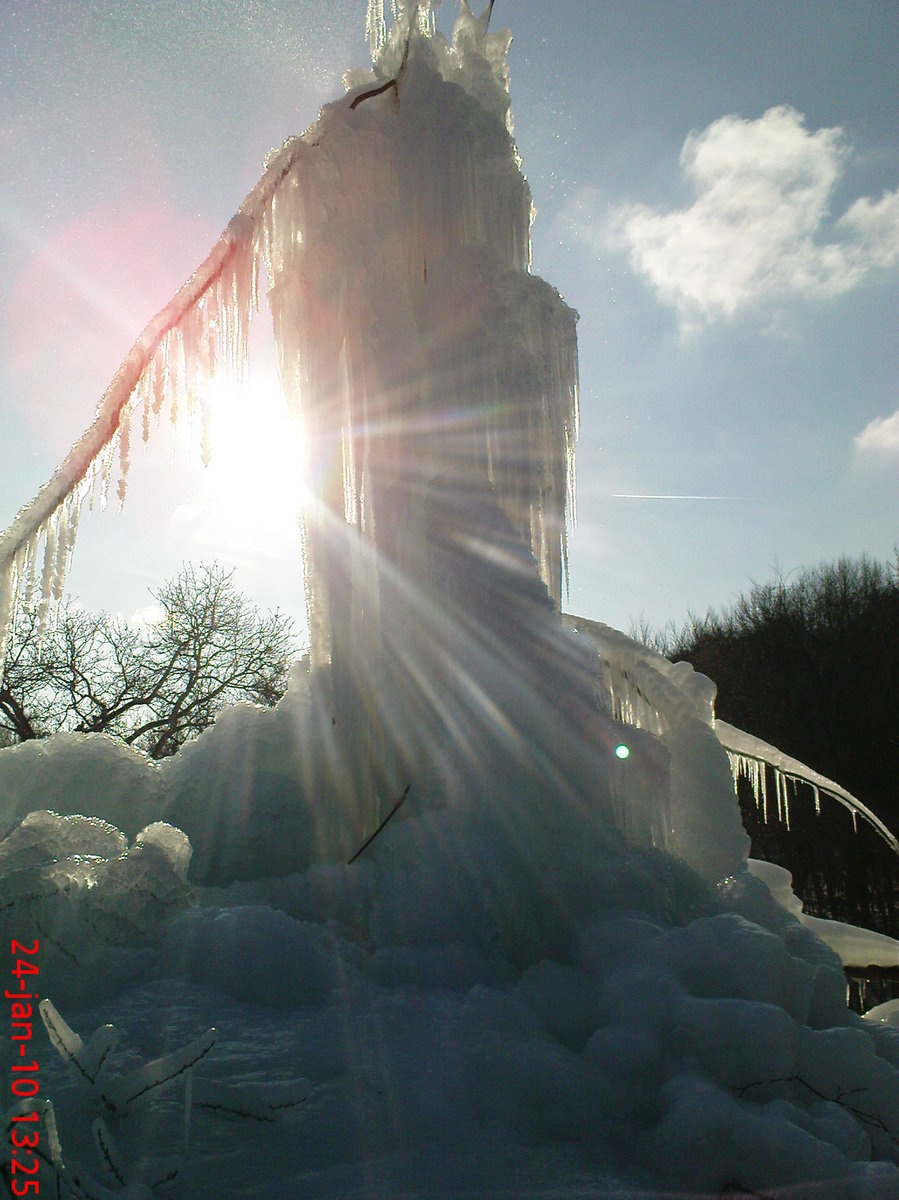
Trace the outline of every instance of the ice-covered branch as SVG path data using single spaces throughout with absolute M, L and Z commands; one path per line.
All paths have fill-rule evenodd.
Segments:
M 132 411 L 143 403 L 145 440 L 149 434 L 149 413 L 157 416 L 166 398 L 175 407 L 183 388 L 191 400 L 199 384 L 215 370 L 219 357 L 233 370 L 241 371 L 246 355 L 247 322 L 254 307 L 258 308 L 258 276 L 266 213 L 270 214 L 277 190 L 293 166 L 302 142 L 296 138 L 271 159 L 260 181 L 250 192 L 208 256 L 167 305 L 146 325 L 120 366 L 100 402 L 95 419 L 44 486 L 0 537 L 0 672 L 16 597 L 23 583 L 30 592 L 35 576 L 37 549 L 42 537 L 46 542 L 40 586 L 43 610 L 61 591 L 74 542 L 78 514 L 90 473 L 101 474 L 103 494 L 108 486 L 112 452 L 118 439 L 121 475 L 117 494 L 125 499 Z
M 849 810 L 855 822 L 859 817 L 869 823 L 892 849 L 899 855 L 899 841 L 889 829 L 868 807 L 837 783 L 758 738 L 717 719 L 714 727 L 718 740 L 729 754 L 735 779 L 742 774 L 750 780 L 757 802 L 766 803 L 764 769 L 767 765 L 774 771 L 779 805 L 786 794 L 786 780 L 808 784 L 816 794 L 823 793 L 832 797 Z

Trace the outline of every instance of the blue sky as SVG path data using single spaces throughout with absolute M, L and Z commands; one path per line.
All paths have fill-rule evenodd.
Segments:
M 896 46 L 899 42 L 899 7 L 891 3 L 588 3 L 497 0 L 493 21 L 515 33 L 510 59 L 517 140 L 536 205 L 533 266 L 580 312 L 581 400 L 577 527 L 571 549 L 571 610 L 625 629 L 642 616 L 655 625 L 732 601 L 750 582 L 846 553 L 891 557 L 899 536 L 899 407 L 895 326 L 899 244 Z M 314 120 L 319 105 L 339 95 L 342 70 L 366 61 L 361 2 L 4 4 L 0 28 L 0 527 L 34 493 L 91 418 L 95 403 L 139 330 L 200 261 L 260 173 L 265 152 Z M 131 615 L 185 558 L 236 562 L 239 581 L 261 605 L 303 611 L 290 449 L 276 436 L 279 463 L 266 463 L 265 423 L 243 440 L 244 474 L 204 476 L 188 447 L 171 456 L 166 440 L 133 470 L 125 511 L 94 514 L 82 522 L 70 588 L 87 603 Z M 265 369 L 264 321 L 256 359 Z

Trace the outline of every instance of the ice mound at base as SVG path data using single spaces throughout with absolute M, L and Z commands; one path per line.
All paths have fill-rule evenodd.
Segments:
M 161 783 L 158 769 L 145 755 L 106 735 L 94 734 L 60 733 L 45 739 L 28 741 L 2 751 L 0 761 L 0 837 L 6 834 L 32 811 L 45 808 L 64 815 L 86 814 L 109 822 L 132 838 L 146 825 L 158 818 L 161 806 Z
M 172 1195 L 285 1196 L 473 1195 L 566 1196 L 665 1188 L 715 1196 L 730 1186 L 786 1197 L 799 1185 L 825 1200 L 886 1200 L 899 1194 L 899 1031 L 860 1020 L 847 1010 L 840 960 L 745 871 L 713 887 L 664 851 L 627 846 L 620 833 L 574 806 L 543 802 L 531 790 L 522 804 L 482 802 L 477 808 L 406 806 L 358 862 L 320 861 L 290 874 L 193 889 L 188 907 L 180 887 L 188 863 L 186 841 L 169 828 L 147 830 L 140 840 L 158 847 L 167 870 L 154 877 L 153 892 L 167 879 L 178 902 L 148 922 L 130 921 L 126 945 L 119 929 L 101 920 L 87 933 L 74 917 L 49 926 L 50 909 L 15 905 L 16 937 L 41 936 L 44 991 L 84 1035 L 111 1020 L 144 1050 L 185 1040 L 214 1024 L 219 1034 L 203 1073 L 227 1082 L 309 1079 L 309 1101 L 274 1124 L 240 1124 L 198 1112 L 192 1121 L 191 1154 Z M 124 837 L 103 822 L 35 814 L 0 845 L 0 871 L 93 872 L 75 909 L 131 912 L 132 883 L 125 878 Z M 221 755 L 224 776 L 247 749 L 243 720 L 258 731 L 259 713 L 228 714 L 194 752 L 205 770 Z M 78 1144 L 74 1084 L 55 1070 L 42 1046 L 43 1085 L 55 1103 L 66 1153 L 89 1160 L 93 1151 Z M 132 1136 L 148 1156 L 167 1154 L 183 1136 L 181 1098 L 157 1105 Z M 81 955 L 94 942 L 89 971 Z
M 596 655 L 561 627 L 543 592 L 524 588 L 487 610 L 485 642 L 460 640 L 457 658 L 478 704 L 454 696 L 455 740 L 418 719 L 442 757 L 437 763 L 401 742 L 395 758 L 413 773 L 405 806 L 358 862 L 346 863 L 360 836 L 356 755 L 369 745 L 336 709 L 327 671 L 296 670 L 287 697 L 271 712 L 240 705 L 163 767 L 122 754 L 124 787 L 169 823 L 145 830 L 126 855 L 126 837 L 101 820 L 35 813 L 0 843 L 0 871 L 13 870 L 10 936 L 41 938 L 43 990 L 84 1033 L 112 1020 L 146 1048 L 188 1039 L 213 1024 L 220 1031 L 207 1070 L 228 1082 L 310 1080 L 309 1101 L 274 1126 L 240 1126 L 197 1113 L 190 1157 L 175 1195 L 283 1196 L 478 1195 L 556 1196 L 612 1188 L 687 1189 L 714 1196 L 729 1186 L 786 1196 L 800 1183 L 828 1200 L 899 1196 L 899 1032 L 848 1012 L 840 960 L 739 865 L 742 839 L 726 843 L 734 870 L 717 883 L 719 821 L 702 822 L 702 780 L 718 779 L 714 747 L 692 696 L 657 707 L 670 731 L 668 744 L 585 703 Z M 0 790 L 9 763 L 18 805 L 38 804 L 57 774 L 74 780 L 86 805 L 119 811 L 109 742 L 70 737 L 48 742 L 25 779 L 19 751 L 0 753 Z M 691 847 L 697 869 L 618 827 L 621 802 L 655 803 L 667 769 L 692 823 L 671 840 Z M 146 1155 L 164 1156 L 182 1136 L 178 1098 L 155 1107 L 135 1138 Z M 44 1077 L 72 1155 L 80 1152 L 70 1082 L 50 1071 Z M 400 675 L 384 675 L 380 695 L 403 729 L 409 719 Z M 633 743 L 636 774 L 616 778 L 613 747 L 620 738 Z M 484 645 L 514 645 L 514 662 L 498 665 Z M 421 637 L 411 661 L 434 668 L 429 641 Z M 545 726 L 548 700 L 565 692 L 553 725 Z M 717 813 L 725 801 L 717 784 L 708 800 Z M 37 880 L 52 880 L 49 897 L 36 897 Z M 153 863 L 153 878 L 132 872 Z
M 91 987 L 90 978 L 112 946 L 135 947 L 146 935 L 152 935 L 161 922 L 188 902 L 189 888 L 187 877 L 191 851 L 187 836 L 163 822 L 154 822 L 137 833 L 130 845 L 124 834 L 108 822 L 93 816 L 63 815 L 47 810 L 34 810 L 0 842 L 0 924 L 6 943 L 22 939 L 21 929 L 31 927 L 45 950 L 41 971 L 41 989 L 61 984 L 79 994 Z
M 819 1196 L 856 1198 L 899 1195 L 899 1171 L 875 1158 L 894 1156 L 899 1093 L 899 1037 L 882 1028 L 872 1032 L 845 1009 L 845 984 L 837 959 L 773 902 L 763 886 L 746 875 L 713 895 L 673 860 L 656 852 L 624 852 L 601 837 L 531 857 L 532 873 L 508 867 L 522 846 L 488 818 L 473 827 L 448 812 L 403 820 L 366 863 L 320 867 L 268 884 L 247 882 L 204 894 L 205 905 L 174 919 L 175 941 L 191 947 L 184 969 L 193 986 L 218 990 L 231 1004 L 251 1005 L 258 1028 L 273 1018 L 257 1002 L 270 988 L 285 1008 L 278 1027 L 298 1022 L 288 1053 L 314 1085 L 309 1110 L 295 1130 L 296 1167 L 306 1195 L 374 1195 L 411 1188 L 418 1194 L 541 1194 L 551 1180 L 557 1196 L 613 1180 L 716 1194 L 728 1184 L 774 1192 L 814 1180 Z M 255 947 L 253 980 L 240 971 L 241 947 Z

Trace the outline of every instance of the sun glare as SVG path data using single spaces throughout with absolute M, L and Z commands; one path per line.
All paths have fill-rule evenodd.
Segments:
M 246 384 L 238 385 L 225 381 L 213 383 L 208 395 L 209 437 L 207 470 L 212 487 L 227 497 L 241 502 L 248 497 L 266 504 L 298 510 L 302 502 L 303 467 L 302 462 L 303 446 L 299 423 L 288 412 L 279 382 L 273 373 L 252 373 Z
M 281 553 L 288 542 L 294 555 L 299 556 L 299 520 L 304 502 L 303 438 L 300 423 L 289 415 L 274 367 L 252 367 L 245 382 L 239 385 L 225 379 L 213 381 L 201 401 L 205 414 L 199 438 L 201 454 L 207 465 L 197 467 L 193 492 L 177 513 L 178 522 L 192 526 L 203 542 L 216 551 L 255 558 L 262 554 Z

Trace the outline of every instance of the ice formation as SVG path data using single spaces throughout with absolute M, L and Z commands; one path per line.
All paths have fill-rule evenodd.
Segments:
M 0 540 L 0 648 L 16 597 L 30 591 L 40 543 L 45 547 L 39 594 L 45 610 L 61 589 L 81 502 L 94 484 L 105 496 L 118 458 L 120 498 L 124 499 L 131 429 L 140 413 L 145 434 L 164 404 L 173 414 L 203 404 L 203 382 L 222 364 L 242 370 L 248 321 L 264 289 L 271 309 L 284 389 L 303 423 L 309 461 L 305 545 L 311 669 L 327 681 L 307 684 L 313 726 L 333 721 L 350 733 L 331 762 L 311 762 L 305 773 L 342 802 L 315 833 L 324 853 L 350 851 L 383 817 L 403 788 L 477 804 L 487 780 L 502 768 L 491 747 L 516 760 L 521 788 L 594 796 L 632 843 L 670 845 L 665 755 L 652 738 L 637 737 L 628 772 L 610 770 L 608 748 L 596 750 L 602 718 L 593 695 L 597 656 L 588 643 L 565 634 L 557 617 L 567 565 L 566 520 L 571 514 L 577 411 L 576 315 L 552 288 L 529 273 L 531 200 L 511 134 L 505 33 L 493 33 L 462 4 L 451 44 L 436 34 L 429 5 L 401 6 L 389 36 L 380 37 L 382 12 L 373 5 L 368 26 L 378 48 L 373 73 L 352 80 L 346 98 L 325 108 L 314 127 L 270 155 L 264 175 L 197 274 L 143 332 L 102 400 L 97 419 L 51 480 Z M 716 877 L 738 867 L 744 846 L 725 788 L 718 811 L 731 827 L 707 873 Z M 529 714 L 515 731 L 504 727 L 502 712 L 522 689 L 532 697 Z M 559 712 L 591 731 L 566 745 Z M 605 742 L 618 736 L 607 722 Z
M 124 944 L 154 929 L 163 920 L 188 902 L 187 876 L 191 850 L 186 834 L 162 822 L 154 822 L 140 831 L 131 843 L 116 827 L 98 817 L 78 814 L 66 816 L 34 808 L 0 843 L 0 909 L 3 932 L 14 938 L 17 922 L 26 918 L 38 928 L 40 935 L 65 946 L 69 961 L 80 962 L 82 949 L 92 957 L 98 944 Z
M 803 912 L 802 901 L 793 893 L 791 873 L 776 864 L 749 859 L 749 870 L 755 877 L 763 880 L 774 898 L 788 911 L 794 914 L 801 923 L 835 951 L 845 966 L 861 966 L 899 967 L 899 941 L 884 934 L 845 923 L 811 916 Z
M 83 499 L 97 488 L 104 499 L 118 460 L 120 500 L 125 497 L 131 429 L 139 415 L 145 439 L 161 411 L 209 410 L 203 384 L 217 369 L 244 370 L 248 322 L 264 291 L 272 310 L 283 385 L 304 425 L 309 489 L 304 542 L 312 667 L 326 671 L 327 687 L 308 685 L 315 724 L 353 731 L 330 762 L 305 766 L 307 783 L 342 794 L 345 812 L 319 840 L 337 838 L 344 851 L 377 824 L 406 785 L 445 795 L 478 794 L 464 761 L 474 759 L 481 782 L 487 773 L 479 736 L 503 708 L 501 689 L 533 695 L 532 720 L 514 734 L 524 772 L 571 792 L 596 794 L 632 842 L 670 848 L 712 880 L 739 868 L 745 846 L 718 757 L 710 750 L 711 707 L 688 699 L 684 673 L 661 690 L 682 693 L 662 722 L 689 725 L 677 734 L 615 691 L 634 652 L 605 638 L 602 680 L 597 688 L 596 627 L 578 640 L 562 633 L 546 599 L 559 607 L 566 570 L 566 521 L 571 518 L 577 410 L 576 316 L 553 289 L 529 273 L 531 199 L 512 138 L 506 61 L 509 34 L 488 32 L 489 9 L 479 20 L 462 4 L 451 45 L 435 33 L 429 5 L 399 6 L 387 37 L 382 4 L 371 4 L 366 18 L 376 66 L 348 80 L 348 96 L 325 109 L 316 125 L 269 156 L 264 174 L 198 272 L 143 332 L 102 400 L 96 420 L 48 484 L 0 539 L 0 661 L 15 598 L 30 596 L 43 543 L 39 590 L 43 614 L 61 590 Z M 597 690 L 611 716 L 650 731 L 624 772 L 582 746 L 559 753 L 558 710 L 598 738 Z M 706 836 L 695 846 L 699 795 Z M 454 745 L 435 755 L 435 730 L 439 739 Z M 489 678 L 507 675 L 498 692 Z
M 850 811 L 855 827 L 859 819 L 869 824 L 895 853 L 899 854 L 899 840 L 871 809 L 840 785 L 768 743 L 714 716 L 715 686 L 712 681 L 694 671 L 687 662 L 673 663 L 645 645 L 602 623 L 566 614 L 563 619 L 567 627 L 589 637 L 599 650 L 601 662 L 598 688 L 607 709 L 620 721 L 649 731 L 667 743 L 676 759 L 682 741 L 670 735 L 670 729 L 687 713 L 702 726 L 707 726 L 727 753 L 735 786 L 740 778 L 748 779 L 757 805 L 768 821 L 767 771 L 773 776 L 778 817 L 789 827 L 790 789 L 801 783 L 812 790 L 817 811 L 823 793 Z M 672 822 L 674 829 L 690 827 L 702 819 L 702 801 L 698 810 Z M 696 781 L 683 791 L 694 798 L 706 795 L 709 789 Z
M 96 424 L 0 542 L 4 622 L 39 570 L 46 604 L 60 588 L 79 508 L 94 478 L 104 493 L 118 460 L 120 498 L 135 421 L 149 434 L 163 405 L 182 411 L 221 359 L 240 371 L 248 317 L 264 291 L 272 309 L 284 386 L 305 423 L 314 506 L 305 526 L 312 650 L 274 711 L 239 705 L 160 768 L 104 739 L 66 736 L 0 753 L 0 831 L 53 894 L 13 887 L 3 918 L 22 937 L 44 929 L 42 970 L 64 1010 L 90 1029 L 100 1008 L 153 1045 L 214 1024 L 231 1056 L 220 1072 L 233 1082 L 310 1080 L 309 1102 L 292 1112 L 276 1150 L 249 1126 L 239 1136 L 198 1133 L 178 1196 L 629 1195 L 635 1187 L 793 1196 L 798 1185 L 827 1200 L 889 1200 L 899 1188 L 899 1034 L 848 1012 L 840 959 L 749 873 L 728 757 L 715 731 L 713 684 L 594 622 L 560 618 L 577 407 L 575 313 L 528 270 L 530 201 L 511 136 L 505 34 L 492 34 L 463 1 L 452 44 L 435 32 L 429 4 L 400 4 L 388 36 L 382 3 L 371 0 L 367 23 L 376 65 L 304 135 L 285 143 L 203 267 L 143 334 L 104 399 Z M 148 1158 L 164 1153 L 172 1122 L 163 1102 L 152 1106 L 136 1140 Z M 43 1076 L 69 1136 L 78 1110 L 69 1082 L 48 1065 Z M 50 804 L 108 819 L 130 835 L 155 820 L 123 858 L 125 834 L 74 816 L 26 816 Z M 403 809 L 361 856 L 356 853 L 402 795 Z M 135 864 L 158 870 L 149 889 L 128 874 Z M 145 890 L 173 901 L 144 913 Z M 66 907 L 65 878 L 78 880 L 72 913 Z M 128 938 L 116 939 L 110 913 L 128 922 Z
M 765 742 L 720 720 L 716 720 L 715 726 L 718 739 L 728 752 L 735 781 L 742 777 L 748 779 L 756 801 L 767 821 L 768 803 L 765 766 L 771 768 L 774 774 L 776 803 L 779 817 L 789 826 L 789 787 L 798 783 L 807 784 L 813 791 L 816 808 L 820 812 L 820 797 L 822 793 L 834 799 L 850 812 L 855 826 L 859 818 L 872 826 L 895 853 L 899 854 L 899 841 L 888 827 L 864 804 L 840 785 Z

